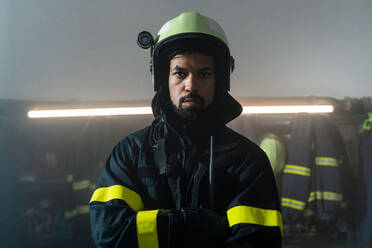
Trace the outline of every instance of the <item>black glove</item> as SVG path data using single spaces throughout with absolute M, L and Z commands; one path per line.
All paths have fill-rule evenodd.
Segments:
M 167 242 L 169 247 L 222 247 L 224 241 L 228 232 L 228 224 L 225 218 L 218 216 L 215 211 L 207 209 L 196 209 L 184 208 L 180 210 L 170 210 L 159 212 L 158 217 L 158 232 L 162 243 Z
M 184 221 L 184 225 L 185 232 L 189 234 L 188 236 L 196 237 L 202 241 L 219 240 L 224 240 L 226 234 L 228 229 L 228 225 L 226 219 L 217 215 L 215 211 L 207 209 L 191 209 L 185 208 L 180 210 L 183 215 Z

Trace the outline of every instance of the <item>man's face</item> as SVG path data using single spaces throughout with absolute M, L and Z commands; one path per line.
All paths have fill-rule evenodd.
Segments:
M 170 62 L 169 81 L 169 89 L 171 101 L 178 109 L 187 110 L 200 110 L 207 107 L 212 103 L 214 98 L 215 78 L 214 63 L 212 57 L 198 53 L 190 53 L 192 54 L 177 55 L 172 58 Z

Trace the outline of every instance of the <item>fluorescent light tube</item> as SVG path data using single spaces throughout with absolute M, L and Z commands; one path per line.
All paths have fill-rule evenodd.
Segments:
M 244 106 L 243 109 L 243 114 L 271 114 L 292 113 L 330 113 L 334 111 L 334 107 L 331 105 L 287 105 L 283 106 Z
M 99 116 L 109 116 L 132 115 L 145 115 L 152 114 L 152 110 L 151 107 L 123 107 L 119 108 L 97 108 L 75 109 L 65 109 L 43 110 L 33 110 L 28 112 L 28 118 L 51 118 L 72 117 L 76 117 Z
M 28 112 L 28 118 L 57 118 L 76 117 L 99 116 L 108 116 L 143 115 L 149 115 L 153 113 L 151 107 L 121 107 L 119 108 L 97 108 L 75 109 L 65 109 L 43 110 L 32 110 Z M 287 105 L 285 106 L 243 106 L 243 114 L 270 114 L 293 113 L 330 113 L 334 111 L 334 107 L 331 105 Z

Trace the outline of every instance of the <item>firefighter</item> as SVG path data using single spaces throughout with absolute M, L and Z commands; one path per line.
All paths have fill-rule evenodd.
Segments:
M 221 27 L 213 20 L 194 12 L 185 12 L 163 25 L 155 40 L 147 33 L 141 33 L 139 40 L 140 46 L 151 49 L 151 69 L 156 93 L 152 102 L 152 108 L 155 119 L 151 125 L 128 136 L 115 146 L 106 163 L 90 201 L 91 228 L 97 247 L 281 247 L 282 220 L 278 196 L 273 173 L 267 155 L 254 143 L 228 128 L 224 125 L 240 115 L 242 107 L 229 93 L 230 74 L 234 66 L 225 34 Z

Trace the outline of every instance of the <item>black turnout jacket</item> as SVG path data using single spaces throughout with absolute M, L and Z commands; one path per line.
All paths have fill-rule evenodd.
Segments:
M 126 137 L 115 146 L 106 163 L 90 202 L 90 214 L 92 234 L 97 247 L 155 247 L 281 247 L 282 219 L 276 186 L 270 164 L 264 152 L 251 141 L 225 126 L 226 121 L 236 117 L 225 115 L 225 120 L 221 121 L 208 117 L 204 119 L 204 128 L 186 130 L 189 126 L 175 122 L 170 110 L 163 112 L 156 109 L 157 117 L 153 124 Z M 231 105 L 227 104 L 227 110 L 233 106 L 241 110 L 241 106 L 228 94 Z M 211 159 L 213 170 L 209 170 Z

